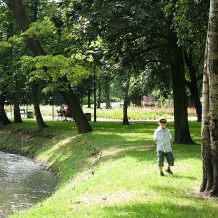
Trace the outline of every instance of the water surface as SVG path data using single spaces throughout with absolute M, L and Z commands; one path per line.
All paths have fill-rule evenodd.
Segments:
M 54 175 L 50 172 L 43 169 L 43 167 L 36 163 L 31 159 L 23 156 L 1 152 L 0 153 L 0 217 L 5 217 L 18 211 L 22 209 L 28 208 L 47 197 L 53 192 L 57 184 L 57 181 Z

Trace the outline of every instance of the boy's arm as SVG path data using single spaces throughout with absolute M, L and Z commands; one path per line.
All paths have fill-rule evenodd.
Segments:
M 157 144 L 157 131 L 155 131 L 153 137 L 154 142 Z

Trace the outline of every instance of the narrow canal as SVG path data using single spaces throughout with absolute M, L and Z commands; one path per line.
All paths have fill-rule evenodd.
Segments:
M 40 165 L 36 163 L 31 159 L 23 156 L 1 152 L 0 153 L 0 217 L 6 217 L 20 210 L 28 208 L 48 197 L 54 190 L 57 184 L 57 180 L 53 174 L 43 169 Z

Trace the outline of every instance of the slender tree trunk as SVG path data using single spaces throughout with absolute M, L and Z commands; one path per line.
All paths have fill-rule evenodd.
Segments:
M 96 107 L 101 108 L 101 83 L 99 79 L 98 84 L 98 106 Z
M 196 74 L 197 68 L 194 66 L 192 54 L 190 53 L 184 52 L 185 61 L 187 66 L 189 70 L 190 78 L 190 82 L 187 81 L 187 86 L 189 89 L 191 93 L 192 98 L 194 102 L 194 105 L 196 110 L 197 118 L 198 122 L 201 122 L 202 116 L 202 105 L 200 100 L 199 89 L 197 84 L 198 80 L 198 77 L 197 79 Z M 201 58 L 200 59 L 201 61 Z
M 198 122 L 201 122 L 202 118 L 202 105 L 200 99 L 198 88 L 196 83 L 192 83 L 190 87 L 191 96 L 192 96 L 195 108 L 196 109 L 197 119 Z
M 9 125 L 7 124 L 11 124 L 11 122 L 8 118 L 5 112 L 4 106 L 6 98 L 5 98 L 4 94 L 1 94 L 0 97 L 0 120 L 4 126 Z
M 34 110 L 36 118 L 37 124 L 39 129 L 42 129 L 48 127 L 48 125 L 44 122 L 40 109 L 38 97 L 38 87 L 37 82 L 36 84 L 33 80 L 32 85 L 32 90 L 33 100 Z
M 123 113 L 123 125 L 129 125 L 128 114 L 128 110 L 129 96 L 129 92 L 130 78 L 130 74 L 128 71 L 126 83 L 124 89 L 124 98 Z
M 94 72 L 93 79 L 93 88 L 94 102 L 94 122 L 96 122 L 97 115 L 96 111 L 97 113 L 96 106 L 96 102 L 97 104 L 96 97 L 96 66 L 94 62 L 93 65 L 93 74 Z
M 178 40 L 177 36 L 172 27 L 171 27 L 169 31 L 169 35 L 170 47 L 173 55 L 173 59 L 171 63 L 172 81 L 173 86 L 174 108 L 174 120 L 175 130 L 174 139 L 174 143 L 179 144 L 192 144 L 194 143 L 192 139 L 191 138 L 188 121 L 187 104 L 187 100 L 185 84 L 185 73 L 183 55 L 181 47 L 178 46 Z
M 110 95 L 110 84 L 108 76 L 106 74 L 104 84 L 105 97 L 106 105 L 106 109 L 110 109 L 111 108 Z
M 14 123 L 21 123 L 23 122 L 21 116 L 20 111 L 20 107 L 18 98 L 19 94 L 19 91 L 17 91 L 18 89 L 18 85 L 17 76 L 15 76 L 15 86 L 14 101 Z
M 210 0 L 210 7 L 208 29 L 206 46 L 205 57 L 205 68 L 203 80 L 203 102 L 202 125 L 202 148 L 203 170 L 203 177 L 201 187 L 201 191 L 212 196 L 218 196 L 218 0 Z

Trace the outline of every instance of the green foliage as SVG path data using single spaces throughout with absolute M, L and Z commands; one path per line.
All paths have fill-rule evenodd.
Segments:
M 131 75 L 130 93 L 131 97 L 145 94 L 158 93 L 158 97 L 168 97 L 171 93 L 171 81 L 169 64 L 173 57 L 168 49 L 168 32 L 170 23 L 175 26 L 179 39 L 179 43 L 184 46 L 184 51 L 191 51 L 194 55 L 194 60 L 197 64 L 204 47 L 204 39 L 207 21 L 208 1 L 176 1 L 172 0 L 168 1 L 135 0 L 123 1 L 101 1 L 97 0 L 91 1 L 87 0 L 73 1 L 66 0 L 55 2 L 43 0 L 31 1 L 23 1 L 30 22 L 29 29 L 21 34 L 16 21 L 6 6 L 2 4 L 0 8 L 0 55 L 1 59 L 0 68 L 1 73 L 0 77 L 2 89 L 13 90 L 15 74 L 22 87 L 26 85 L 28 80 L 46 80 L 48 87 L 44 87 L 44 92 L 48 93 L 64 84 L 60 77 L 65 76 L 72 85 L 82 92 L 80 95 L 83 96 L 90 92 L 91 76 L 86 90 L 84 81 L 92 74 L 94 64 L 97 70 L 97 77 L 102 78 L 107 75 L 111 83 L 112 99 L 123 99 L 123 89 L 127 76 Z M 33 57 L 25 42 L 26 35 L 38 40 L 47 55 L 40 57 Z
M 209 1 L 195 1 L 197 0 L 188 1 L 184 0 L 186 1 L 163 1 L 164 3 L 164 11 L 168 17 L 171 17 L 173 21 L 173 24 L 177 32 L 177 33 L 179 40 L 179 44 L 184 45 L 182 46 L 186 47 L 188 51 L 190 48 L 199 47 L 200 45 L 204 47 L 204 46 L 206 39 L 206 34 L 208 18 L 209 6 Z
M 27 31 L 26 31 L 21 35 L 25 36 L 34 37 L 38 38 L 52 36 L 54 37 L 57 33 L 57 29 L 54 24 L 50 19 L 50 18 L 46 16 L 46 17 L 43 18 L 43 20 L 36 22 L 32 23 Z
M 22 65 L 25 70 L 31 73 L 29 75 L 30 80 L 40 79 L 42 80 L 51 81 L 51 80 L 56 83 L 62 82 L 59 79 L 65 76 L 69 79 L 72 84 L 75 84 L 81 81 L 81 79 L 88 76 L 90 72 L 84 64 L 83 59 L 81 62 L 82 56 L 77 55 L 76 57 L 65 57 L 62 55 L 58 55 L 54 56 L 50 55 L 47 55 L 43 56 L 39 56 L 35 57 L 25 56 L 21 58 Z

